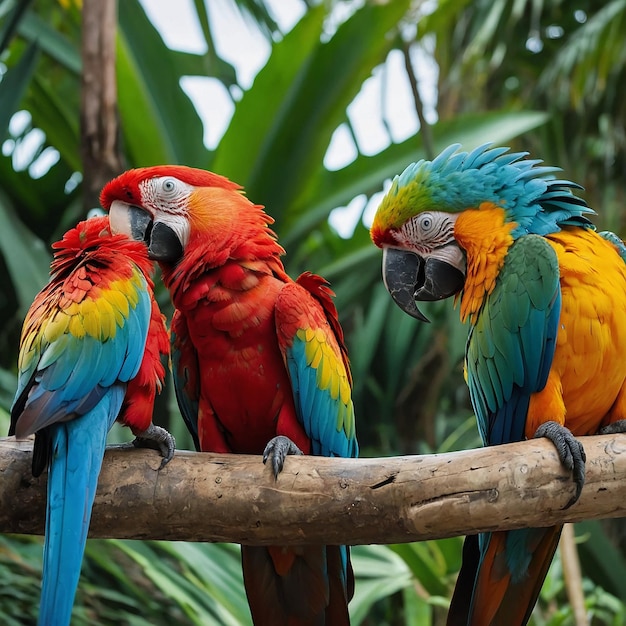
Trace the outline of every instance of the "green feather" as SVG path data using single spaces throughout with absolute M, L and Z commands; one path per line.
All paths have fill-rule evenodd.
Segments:
M 545 385 L 553 357 L 560 312 L 560 290 L 558 260 L 552 247 L 542 236 L 530 235 L 517 240 L 509 250 L 493 291 L 487 298 L 470 333 L 466 353 L 468 381 L 481 432 L 487 443 L 494 444 L 523 438 L 528 401 L 531 394 L 542 389 Z

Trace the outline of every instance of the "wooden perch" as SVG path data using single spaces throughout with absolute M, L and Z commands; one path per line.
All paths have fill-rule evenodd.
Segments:
M 332 459 L 317 457 L 289 457 L 277 482 L 258 456 L 177 452 L 174 459 L 161 471 L 156 471 L 161 459 L 152 450 L 107 449 L 89 533 L 94 537 L 204 541 L 227 541 L 257 545 L 276 543 L 337 543 L 360 544 L 406 542 L 529 526 L 543 526 L 594 518 L 626 516 L 626 435 L 583 437 L 587 458 L 587 479 L 579 502 L 563 511 L 574 490 L 570 475 L 561 467 L 552 444 L 544 439 L 449 454 L 362 459 Z M 45 476 L 35 480 L 30 473 L 32 443 L 0 438 L 0 532 L 42 534 L 44 525 Z

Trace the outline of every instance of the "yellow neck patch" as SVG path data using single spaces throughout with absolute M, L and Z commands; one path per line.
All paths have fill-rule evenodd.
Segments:
M 465 322 L 469 316 L 473 324 L 485 298 L 494 288 L 496 279 L 503 265 L 506 254 L 513 241 L 511 233 L 518 225 L 514 222 L 506 222 L 504 209 L 492 203 L 482 203 L 478 208 L 464 211 L 459 215 L 455 223 L 455 238 L 466 252 L 467 258 L 467 274 L 461 299 L 460 314 L 461 321 Z

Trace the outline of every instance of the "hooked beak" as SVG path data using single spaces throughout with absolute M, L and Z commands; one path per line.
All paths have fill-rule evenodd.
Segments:
M 168 263 L 175 263 L 183 256 L 183 247 L 176 233 L 165 223 L 153 220 L 149 213 L 140 207 L 115 200 L 111 205 L 109 213 L 109 219 L 112 232 L 117 233 L 123 233 L 135 240 L 144 242 L 148 248 L 148 255 L 151 260 Z
M 455 294 L 462 289 L 465 279 L 465 273 L 454 265 L 446 261 L 433 257 L 423 258 L 412 252 L 395 248 L 386 247 L 383 251 L 383 279 L 386 287 L 395 303 L 404 311 L 411 316 L 425 322 L 429 322 L 428 318 L 417 308 L 416 301 L 433 301 L 443 299 Z

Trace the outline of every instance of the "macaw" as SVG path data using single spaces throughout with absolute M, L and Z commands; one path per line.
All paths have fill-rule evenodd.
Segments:
M 572 471 L 576 489 L 569 504 L 577 499 L 584 482 L 585 452 L 577 437 L 602 432 L 622 432 L 626 415 L 626 332 L 626 247 L 613 233 L 597 233 L 589 218 L 594 212 L 571 190 L 582 188 L 571 181 L 554 179 L 559 168 L 542 166 L 539 160 L 525 159 L 528 154 L 486 144 L 467 154 L 450 145 L 435 160 L 412 163 L 394 181 L 378 207 L 371 228 L 372 241 L 383 250 L 383 279 L 392 298 L 409 315 L 428 322 L 414 301 L 434 301 L 454 295 L 459 302 L 461 320 L 470 324 L 465 359 L 466 381 L 484 445 L 496 445 L 544 435 L 554 442 L 563 466 Z M 487 533 L 466 538 L 462 566 L 450 608 L 448 625 L 526 625 L 556 549 L 562 526 L 549 528 Z
M 306 272 L 294 281 L 286 273 L 280 258 L 284 252 L 270 228 L 273 219 L 244 195 L 238 185 L 214 173 L 182 166 L 158 166 L 127 171 L 104 186 L 100 204 L 110 212 L 111 228 L 147 242 L 150 257 L 160 262 L 164 283 L 170 292 L 175 309 L 171 327 L 174 379 L 181 412 L 201 451 L 258 454 L 270 460 L 276 478 L 287 454 L 300 453 L 328 456 L 354 457 L 358 455 L 351 390 L 351 376 L 341 328 L 327 283 L 318 276 Z M 281 624 L 349 624 L 347 604 L 353 593 L 353 578 L 346 546 L 241 546 L 244 580 L 253 620 L 257 626 Z
M 165 371 L 160 356 L 169 354 L 169 339 L 164 319 L 153 296 L 152 267 L 145 245 L 121 235 L 111 235 L 108 216 L 83 220 L 52 246 L 54 250 L 50 281 L 37 295 L 27 314 L 22 330 L 18 363 L 18 385 L 12 408 L 9 434 L 21 439 L 35 434 L 32 465 L 33 476 L 39 476 L 46 467 L 48 476 L 42 591 L 38 624 L 45 626 L 63 626 L 69 624 L 80 571 L 96 488 L 105 449 L 107 435 L 116 418 L 132 429 L 139 445 L 156 446 L 163 454 L 162 467 L 174 454 L 174 439 L 168 432 L 152 423 L 152 410 L 156 392 L 161 390 Z

